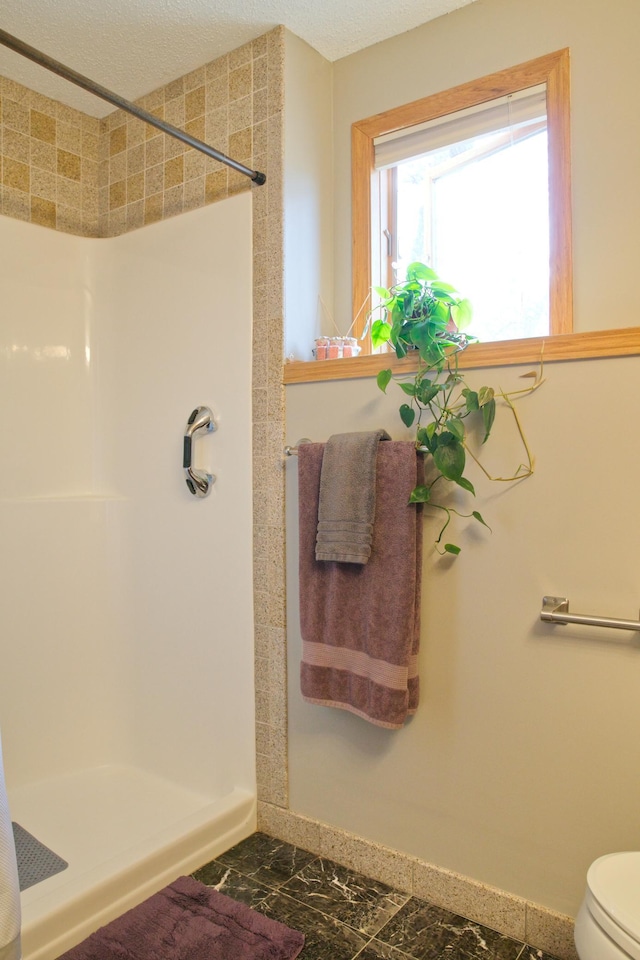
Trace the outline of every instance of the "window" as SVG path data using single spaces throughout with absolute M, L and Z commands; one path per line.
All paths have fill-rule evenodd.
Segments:
M 352 129 L 353 161 L 353 309 L 364 326 L 363 305 L 373 284 L 387 286 L 404 277 L 406 264 L 414 259 L 430 263 L 446 282 L 454 283 L 474 304 L 474 322 L 470 330 L 483 341 L 511 339 L 572 332 L 568 50 L 564 50 L 354 124 Z

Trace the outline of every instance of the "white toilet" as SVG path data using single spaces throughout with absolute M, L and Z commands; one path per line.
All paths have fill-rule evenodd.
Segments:
M 622 852 L 603 856 L 595 861 L 588 870 L 586 893 L 576 920 L 574 936 L 576 947 L 580 960 L 640 960 L 640 852 Z

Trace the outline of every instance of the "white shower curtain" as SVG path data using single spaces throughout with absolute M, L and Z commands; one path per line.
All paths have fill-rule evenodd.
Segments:
M 0 960 L 21 960 L 20 935 L 21 918 L 19 884 L 14 841 L 6 791 L 2 758 L 2 747 L 0 738 Z

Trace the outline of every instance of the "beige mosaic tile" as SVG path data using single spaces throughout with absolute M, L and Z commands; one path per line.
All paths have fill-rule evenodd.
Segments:
M 241 65 L 233 69 L 230 69 L 228 81 L 229 85 L 229 98 L 231 102 L 251 95 L 252 90 L 253 74 L 251 58 Z
M 118 208 L 125 206 L 127 201 L 126 190 L 126 181 L 122 180 L 109 185 L 109 209 L 112 211 Z
M 194 179 L 188 179 L 184 186 L 184 211 L 198 208 L 205 205 L 205 180 L 203 175 Z
M 78 181 L 81 179 L 81 160 L 80 156 L 65 150 L 58 148 L 57 153 L 57 172 L 60 176 Z
M 144 194 L 145 178 L 142 170 L 129 176 L 126 182 L 126 200 L 127 204 L 135 204 L 139 201 L 144 199 Z
M 81 125 L 68 123 L 58 120 L 57 125 L 57 134 L 56 141 L 58 147 L 74 154 L 80 155 L 82 151 L 83 142 Z
M 56 203 L 36 196 L 32 196 L 31 201 L 31 222 L 55 229 L 56 225 Z
M 44 199 L 49 200 L 55 203 L 57 198 L 57 191 L 58 179 L 54 173 L 36 168 L 31 168 L 30 191 L 32 195 Z
M 204 65 L 197 68 L 184 76 L 183 81 L 185 93 L 188 93 L 193 90 L 204 85 L 206 78 L 206 66 Z
M 2 183 L 2 211 L 3 215 L 26 221 L 30 221 L 31 213 L 30 195 L 24 191 L 18 190 Z
M 282 840 L 313 852 L 319 849 L 321 826 L 318 822 L 264 802 L 258 802 L 258 829 Z
M 323 824 L 320 833 L 319 846 L 317 852 L 367 876 L 406 892 L 413 892 L 413 859 L 391 849 L 356 836 L 348 832 L 332 828 Z
M 26 193 L 30 193 L 30 169 L 28 165 L 9 157 L 3 157 L 2 176 L 2 182 L 4 186 Z
M 97 235 L 97 165 L 100 125 L 98 121 L 5 78 L 0 78 L 0 92 L 2 107 L 0 114 L 0 209 L 4 215 L 27 220 L 49 228 L 90 236 Z M 86 189 L 87 202 L 82 203 Z
M 525 936 L 526 942 L 561 960 L 578 960 L 573 936 L 574 926 L 573 918 L 553 911 L 533 903 L 527 903 Z
M 57 155 L 55 146 L 42 141 L 35 141 L 30 142 L 25 138 L 26 144 L 26 151 L 30 150 L 30 160 L 32 167 L 44 169 L 52 172 L 56 172 L 57 160 Z M 10 155 L 7 149 L 8 143 L 5 137 L 5 144 L 4 149 L 8 156 Z
M 6 95 L 3 99 L 3 113 L 2 120 L 3 124 L 7 130 L 12 130 L 26 135 L 31 137 L 30 120 L 30 113 L 28 107 L 23 104 L 12 100 Z
M 526 901 L 451 871 L 417 860 L 414 869 L 414 894 L 464 917 L 479 922 L 515 939 L 525 940 Z
M 205 83 L 186 93 L 184 100 L 184 120 L 188 122 L 204 116 L 205 112 Z
M 159 192 L 151 196 L 145 197 L 144 204 L 144 224 L 146 225 L 161 220 L 163 213 L 163 194 Z
M 31 137 L 53 144 L 56 142 L 56 119 L 40 112 L 32 108 L 30 112 L 30 127 L 29 132 Z
M 30 154 L 31 142 L 29 137 L 12 129 L 7 128 L 4 134 L 2 151 L 4 156 L 17 161 L 28 165 L 30 162 Z M 43 143 L 42 146 L 54 150 L 53 146 Z
M 126 149 L 127 145 L 127 125 L 124 124 L 112 130 L 109 135 L 109 152 L 112 157 Z
M 139 105 L 188 132 L 193 137 L 211 144 L 214 148 L 253 169 L 255 150 L 253 132 L 254 119 L 253 101 L 257 83 L 262 89 L 267 90 L 269 50 L 281 65 L 283 43 L 282 30 L 278 28 L 269 42 L 268 35 L 200 68 L 141 99 Z M 141 145 L 139 121 L 124 115 L 119 123 L 113 113 L 108 119 L 111 153 L 104 158 L 109 165 L 105 183 L 113 183 L 123 178 L 113 165 L 122 152 L 127 154 L 127 176 L 144 169 L 146 175 L 154 166 L 182 158 L 184 164 L 174 163 L 167 170 L 165 182 L 159 188 L 156 172 L 145 178 L 144 200 L 146 205 L 145 223 L 158 216 L 158 201 L 150 199 L 160 192 L 172 191 L 171 197 L 164 198 L 162 216 L 168 216 L 203 203 L 210 203 L 252 187 L 244 175 L 229 169 L 209 158 L 196 159 L 193 151 L 177 140 L 148 127 L 144 133 L 145 153 L 143 162 L 139 149 L 133 156 L 130 149 Z M 102 194 L 100 216 L 108 220 L 113 209 Z M 177 186 L 198 179 L 198 184 L 182 191 L 182 204 L 179 200 Z M 140 203 L 137 190 L 127 202 Z M 260 60 L 259 66 L 254 69 L 254 60 Z M 127 130 L 126 148 L 123 130 Z M 108 234 L 114 233 L 112 224 Z M 136 133 L 131 131 L 137 123 Z

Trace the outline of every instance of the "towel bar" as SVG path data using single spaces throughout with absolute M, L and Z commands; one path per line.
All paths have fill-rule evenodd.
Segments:
M 300 445 L 313 442 L 308 438 L 302 438 L 298 440 L 295 446 L 287 445 L 284 448 L 284 456 L 286 457 L 297 456 Z
M 564 625 L 569 624 L 576 624 L 596 626 L 635 631 L 640 631 L 640 620 L 631 620 L 576 614 L 569 614 L 569 602 L 567 598 L 552 596 L 544 596 L 540 619 L 546 622 L 551 622 Z

